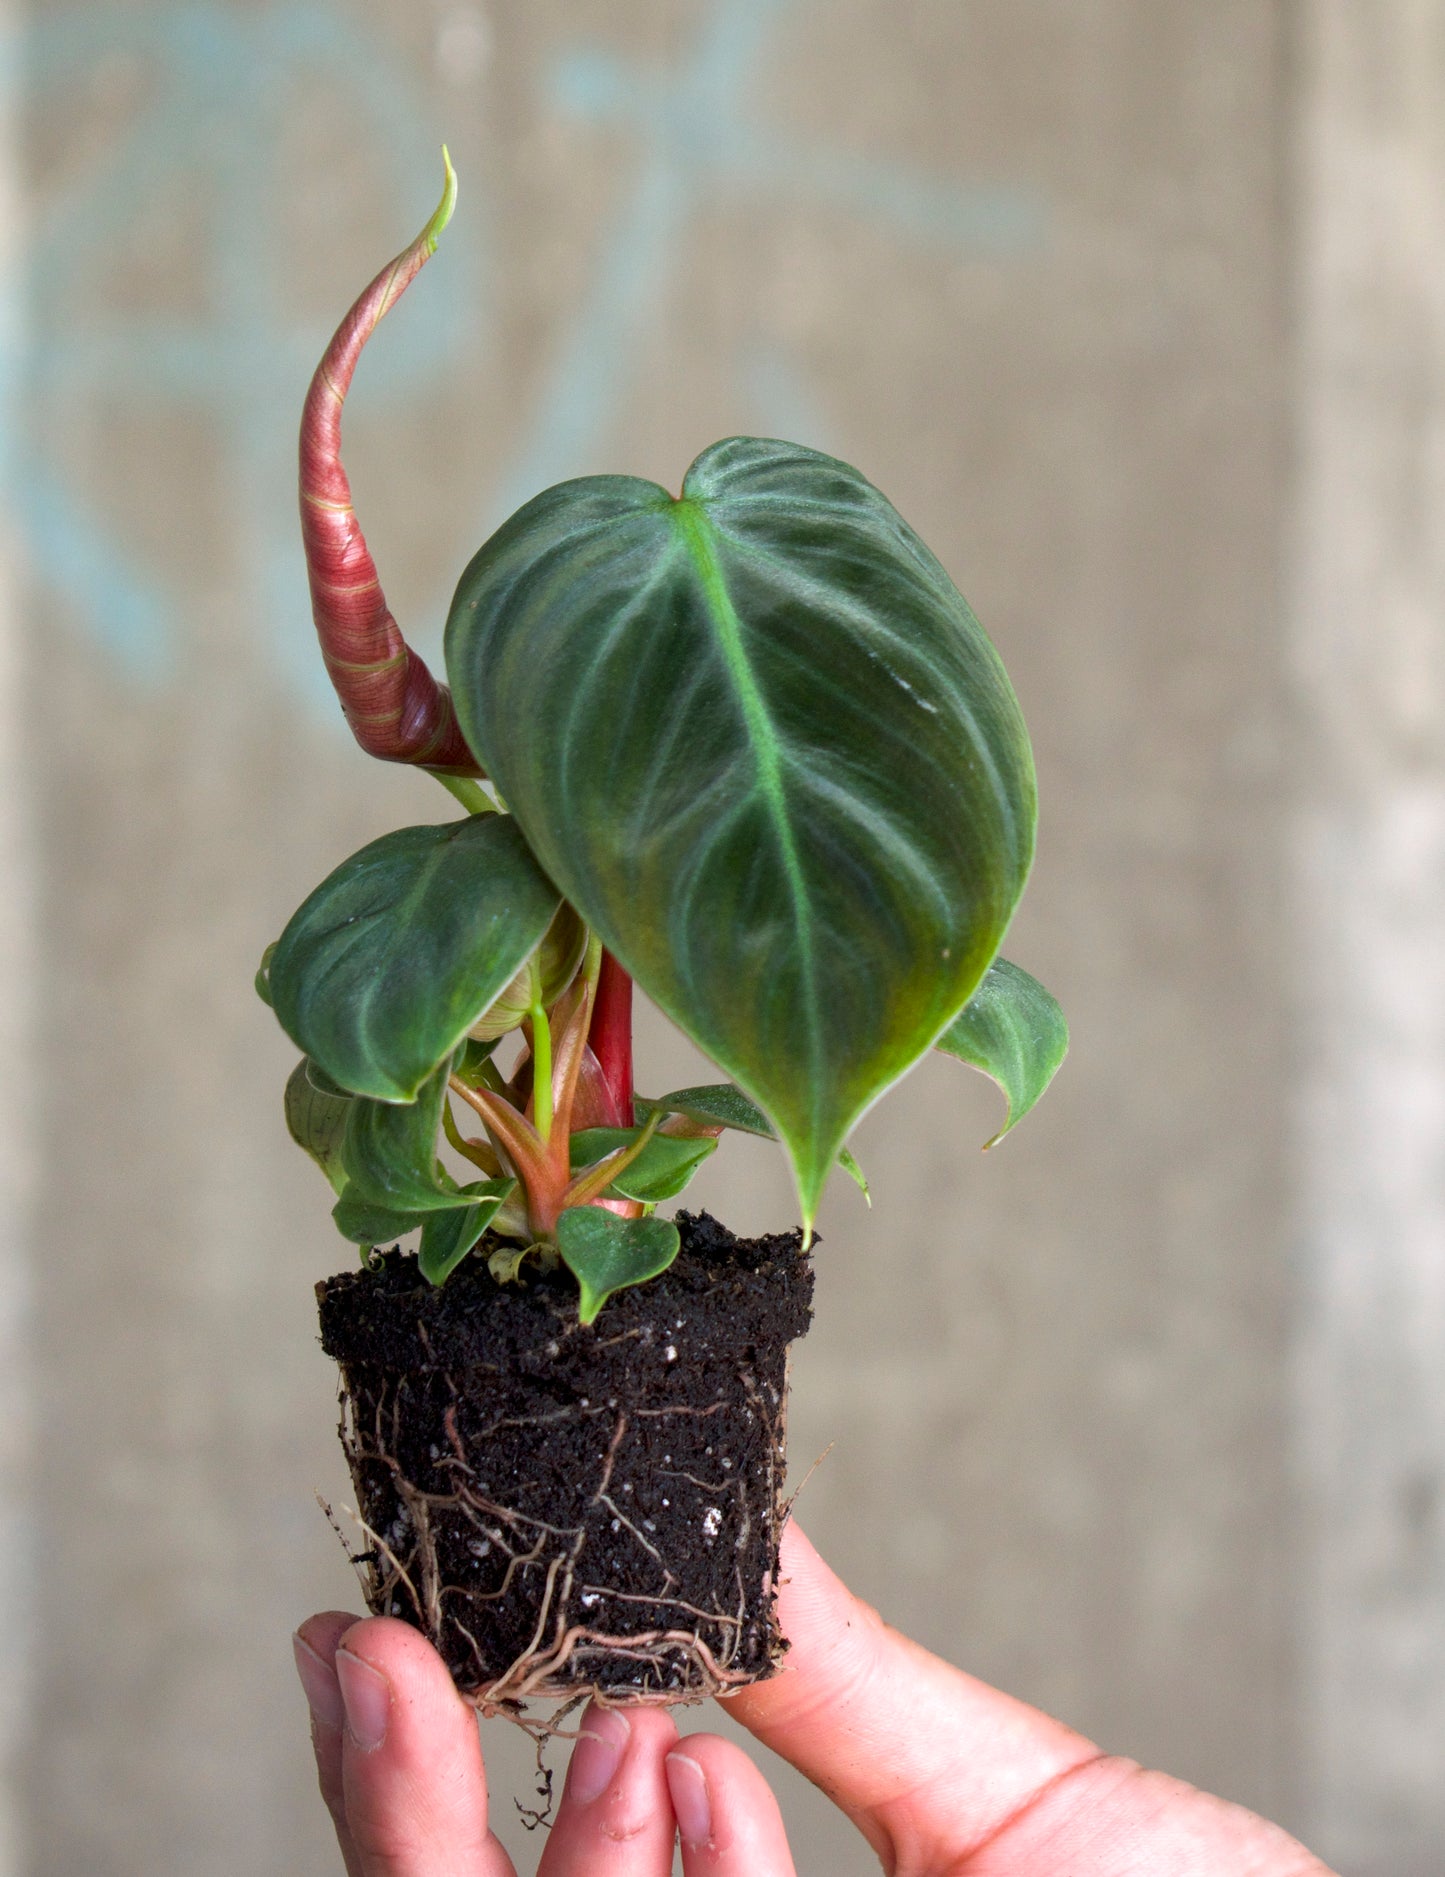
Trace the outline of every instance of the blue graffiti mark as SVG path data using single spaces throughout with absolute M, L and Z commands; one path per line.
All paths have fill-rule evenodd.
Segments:
M 420 108 L 398 76 L 398 64 L 337 0 L 238 8 L 216 0 L 180 0 L 133 11 L 77 5 L 36 11 L 19 37 L 0 43 L 0 88 L 65 109 L 65 93 L 108 61 L 140 62 L 150 89 L 144 106 L 94 170 L 60 191 L 38 227 L 25 286 L 0 281 L 0 421 L 0 467 L 38 566 L 118 665 L 141 681 L 174 677 L 183 646 L 179 602 L 169 582 L 103 524 L 54 459 L 48 440 L 66 410 L 102 394 L 144 408 L 167 403 L 211 414 L 225 436 L 220 463 L 246 561 L 246 597 L 291 676 L 336 721 L 308 626 L 294 516 L 291 440 L 303 389 L 327 335 L 298 319 L 287 302 L 276 209 L 290 181 L 278 173 L 283 134 L 296 92 L 318 77 L 348 98 L 412 200 L 437 163 Z M 723 189 L 870 216 L 902 236 L 971 254 L 1020 252 L 1040 240 L 1044 211 L 1028 191 L 967 185 L 769 133 L 748 119 L 746 100 L 773 33 L 799 0 L 704 0 L 696 42 L 675 70 L 642 71 L 601 50 L 579 48 L 558 59 L 547 81 L 554 106 L 586 124 L 622 126 L 638 140 L 640 160 L 580 311 L 565 334 L 521 446 L 499 479 L 494 520 L 549 482 L 591 468 L 624 404 L 642 352 L 644 318 L 663 294 L 698 208 Z M 96 279 L 134 243 L 137 208 L 181 181 L 205 205 L 204 316 L 94 318 Z M 418 301 L 368 366 L 368 398 L 381 403 L 442 380 L 460 349 L 493 331 L 471 242 L 455 241 L 443 281 Z M 737 358 L 738 387 L 761 429 L 826 445 L 827 419 L 783 345 L 760 341 Z
M 1019 188 L 966 186 L 921 176 L 892 164 L 813 147 L 763 133 L 745 116 L 744 97 L 772 29 L 793 9 L 794 0 L 711 0 L 691 56 L 676 74 L 639 73 L 603 51 L 583 48 L 559 59 L 549 78 L 558 107 L 588 122 L 622 125 L 638 135 L 644 147 L 636 180 L 610 234 L 596 282 L 561 351 L 533 422 L 531 441 L 504 481 L 493 513 L 497 521 L 539 489 L 584 467 L 625 400 L 641 322 L 681 249 L 684 230 L 705 194 L 721 185 L 765 192 L 771 198 L 828 205 L 881 220 L 903 234 L 970 251 L 1017 252 L 1039 243 L 1045 218 L 1037 195 Z M 797 436 L 796 419 L 807 409 L 798 372 L 786 370 L 776 348 L 750 376 L 754 397 L 788 389 L 778 402 L 776 431 Z
M 134 12 L 74 7 L 38 15 L 3 54 L 10 82 L 32 96 L 56 101 L 108 59 L 142 60 L 152 96 L 106 155 L 103 173 L 85 175 L 48 204 L 32 245 L 26 293 L 31 344 L 11 407 L 18 406 L 25 472 L 12 457 L 8 481 L 38 569 L 80 613 L 90 634 L 136 679 L 157 681 L 175 671 L 180 637 L 177 605 L 161 577 L 143 567 L 54 467 L 48 442 L 60 412 L 101 395 L 143 408 L 166 404 L 204 409 L 221 421 L 226 443 L 219 473 L 229 478 L 237 542 L 247 567 L 248 600 L 300 683 L 329 698 L 310 640 L 294 518 L 294 430 L 303 391 L 328 334 L 295 318 L 279 268 L 283 248 L 276 217 L 289 180 L 280 173 L 283 129 L 299 85 L 318 80 L 342 92 L 367 130 L 398 155 L 397 173 L 433 179 L 439 158 L 421 129 L 423 116 L 397 79 L 397 63 L 327 4 L 251 10 L 193 0 L 188 4 Z M 102 327 L 88 323 L 98 296 L 86 287 L 133 246 L 138 207 L 183 179 L 191 200 L 204 205 L 206 315 L 184 318 L 107 316 Z M 385 401 L 440 378 L 471 329 L 462 312 L 478 303 L 474 273 L 462 251 L 443 289 L 426 296 L 377 356 L 369 394 Z
M 90 521 L 53 477 L 32 465 L 15 492 L 15 509 L 29 537 L 35 562 L 61 597 L 79 614 L 108 651 L 133 678 L 151 687 L 165 681 L 173 668 L 173 618 L 171 601 L 128 560 L 115 541 Z

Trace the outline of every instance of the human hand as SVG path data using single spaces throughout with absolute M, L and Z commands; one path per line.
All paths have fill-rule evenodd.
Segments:
M 393 1618 L 356 1619 L 333 1611 L 304 1622 L 295 1637 L 297 1666 L 312 1712 L 312 1734 L 321 1791 L 331 1813 L 348 1877 L 515 1877 L 514 1865 L 488 1826 L 488 1798 L 474 1709 L 458 1696 L 444 1663 L 418 1631 Z M 670 1877 L 676 1831 L 663 1762 L 678 1733 L 665 1708 L 601 1709 L 594 1704 L 585 1710 L 562 1798 L 539 1865 L 538 1877 Z
M 1283 1832 L 1241 1809 L 1101 1752 L 1070 1729 L 953 1668 L 898 1634 L 846 1590 L 794 1525 L 783 1543 L 779 1617 L 792 1646 L 778 1676 L 729 1698 L 729 1713 L 821 1787 L 857 1826 L 894 1877 L 1327 1877 L 1326 1868 Z M 405 1623 L 330 1613 L 301 1625 L 297 1658 L 312 1710 L 318 1772 L 350 1877 L 515 1877 L 514 1866 L 487 1826 L 486 1786 L 474 1718 L 428 1643 Z M 537 1877 L 669 1877 L 675 1836 L 681 1834 L 685 1877 L 792 1877 L 793 1867 L 776 1802 L 763 1776 L 737 1747 L 713 1735 L 679 1736 L 667 1712 L 657 1709 L 602 1710 L 589 1707 Z

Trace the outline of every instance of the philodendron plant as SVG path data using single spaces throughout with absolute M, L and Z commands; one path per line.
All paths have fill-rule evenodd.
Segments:
M 446 689 L 406 644 L 384 601 L 340 461 L 340 411 L 363 345 L 433 251 L 456 198 L 450 162 L 443 201 L 422 235 L 363 292 L 326 351 L 305 403 L 300 501 L 315 618 L 326 663 L 356 738 L 371 755 L 428 769 L 462 805 L 463 818 L 386 833 L 339 866 L 299 908 L 265 958 L 257 986 L 304 1055 L 285 1091 L 289 1129 L 332 1181 L 338 1229 L 364 1248 L 420 1230 L 420 1270 L 439 1285 L 487 1234 L 491 1272 L 505 1283 L 531 1264 L 572 1270 L 585 1323 L 614 1291 L 658 1275 L 678 1252 L 677 1227 L 655 1216 L 731 1129 L 780 1139 L 792 1163 L 807 1237 L 828 1172 L 839 1161 L 862 1182 L 844 1143 L 862 1113 L 930 1049 L 992 1074 L 1007 1098 L 1006 1132 L 1043 1092 L 1067 1046 L 1059 1006 L 1030 976 L 997 955 L 1034 853 L 1035 781 L 1027 733 L 1002 663 L 946 571 L 883 496 L 849 465 L 793 443 L 734 436 L 703 451 L 675 494 L 630 475 L 582 477 L 536 495 L 485 543 L 462 575 L 446 626 Z M 652 1098 L 633 1089 L 630 1002 L 634 980 L 729 1079 Z

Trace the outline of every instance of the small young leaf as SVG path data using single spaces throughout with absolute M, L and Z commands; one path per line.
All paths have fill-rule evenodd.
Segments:
M 528 1262 L 539 1262 L 544 1248 L 540 1243 L 500 1245 L 488 1257 L 488 1271 L 498 1284 L 520 1283 L 523 1266 Z
M 333 1208 L 332 1217 L 341 1235 L 350 1242 L 369 1246 L 392 1242 L 404 1236 L 422 1224 L 426 1215 L 395 1211 L 360 1200 L 345 1192 Z
M 516 1180 L 504 1179 L 489 1183 L 494 1190 L 473 1204 L 428 1214 L 422 1224 L 418 1256 L 418 1269 L 428 1281 L 439 1287 L 480 1239 L 498 1210 L 515 1188 Z
M 994 1146 L 1037 1103 L 1066 1055 L 1069 1029 L 1059 1004 L 1037 980 L 1001 957 L 993 962 L 976 993 L 939 1039 L 936 1048 L 990 1075 L 1003 1091 L 1007 1105 L 1004 1125 L 984 1146 Z
M 284 1102 L 286 1123 L 293 1140 L 309 1154 L 327 1176 L 338 1196 L 344 1191 L 347 1182 L 342 1162 L 342 1150 L 352 1098 L 344 1094 L 321 1090 L 315 1084 L 310 1073 L 312 1066 L 305 1057 L 296 1066 L 286 1084 Z
M 625 1219 L 594 1205 L 563 1210 L 557 1224 L 557 1243 L 563 1260 L 579 1281 L 579 1320 L 591 1325 L 606 1300 L 616 1291 L 656 1277 L 672 1263 L 681 1247 L 677 1227 L 670 1221 L 653 1218 Z
M 856 1158 L 848 1149 L 844 1148 L 839 1153 L 838 1164 L 860 1189 L 867 1203 L 871 1208 L 871 1194 L 868 1180 Z
M 695 1087 L 677 1091 L 655 1101 L 639 1095 L 634 1100 L 635 1112 L 645 1120 L 655 1112 L 679 1115 L 700 1126 L 721 1127 L 773 1140 L 778 1137 L 762 1110 L 734 1085 L 720 1084 Z M 837 1163 L 859 1187 L 871 1206 L 870 1186 L 855 1157 L 845 1146 L 838 1154 Z M 663 1134 L 662 1140 L 674 1138 Z
M 403 828 L 372 842 L 337 868 L 292 916 L 274 950 L 268 981 L 277 1017 L 289 1035 L 347 1089 L 381 1101 L 408 1102 L 516 974 L 546 932 L 559 905 L 558 893 L 544 877 L 515 820 L 497 813 L 443 824 Z
M 254 982 L 257 994 L 268 1007 L 275 1008 L 269 980 L 271 965 L 279 942 L 273 942 L 266 947 L 256 974 Z
M 637 1158 L 620 1173 L 606 1190 L 608 1196 L 619 1196 L 653 1204 L 680 1194 L 703 1162 L 717 1148 L 715 1137 L 683 1138 L 654 1134 Z M 575 1134 L 569 1143 L 572 1173 L 576 1174 L 636 1140 L 643 1130 L 596 1128 Z
M 763 1111 L 747 1096 L 731 1083 L 684 1088 L 655 1101 L 640 1096 L 635 1099 L 635 1109 L 645 1119 L 657 1108 L 665 1114 L 677 1114 L 706 1126 L 718 1126 L 776 1140 L 776 1133 Z
M 424 1085 L 415 1103 L 400 1105 L 358 1098 L 351 1105 L 341 1154 L 350 1197 L 397 1212 L 419 1214 L 457 1207 L 462 1190 L 437 1158 L 442 1103 L 446 1097 L 448 1065 L 444 1062 Z
M 467 1087 L 474 1088 L 494 1085 L 497 1078 L 487 1073 L 491 1058 L 500 1039 L 491 1039 L 483 1043 L 467 1036 L 451 1062 L 451 1073 Z

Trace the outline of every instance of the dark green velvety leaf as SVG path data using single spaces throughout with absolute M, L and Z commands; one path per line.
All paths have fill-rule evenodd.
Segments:
M 394 1242 L 423 1224 L 426 1215 L 405 1213 L 374 1205 L 344 1193 L 332 1210 L 333 1220 L 342 1236 L 351 1242 L 369 1246 Z
M 346 1177 L 342 1162 L 342 1150 L 352 1098 L 344 1093 L 323 1091 L 316 1086 L 308 1072 L 311 1066 L 306 1058 L 301 1058 L 286 1084 L 284 1103 L 286 1123 L 292 1137 L 319 1165 L 339 1196 L 345 1189 Z
M 440 1286 L 480 1239 L 500 1207 L 516 1188 L 515 1180 L 505 1179 L 487 1183 L 488 1195 L 467 1206 L 427 1214 L 422 1223 L 417 1265 L 421 1273 L 433 1285 Z
M 417 1214 L 455 1207 L 464 1191 L 438 1160 L 438 1140 L 449 1065 L 444 1063 L 423 1086 L 416 1101 L 403 1106 L 358 1097 L 351 1105 L 342 1152 L 348 1197 L 396 1212 Z
M 806 1222 L 852 1122 L 929 1047 L 974 992 L 997 948 L 1026 877 L 1033 849 L 1036 791 L 1026 730 L 1000 659 L 942 567 L 877 490 L 846 464 L 787 443 L 736 438 L 714 446 L 691 466 L 680 498 L 637 478 L 599 477 L 562 484 L 531 501 L 485 545 L 463 576 L 448 622 L 447 661 L 459 720 L 548 875 L 646 991 L 772 1118 L 794 1161 Z
M 654 1204 L 681 1194 L 703 1162 L 716 1148 L 716 1138 L 677 1138 L 654 1134 L 642 1151 L 606 1189 L 608 1196 L 620 1196 Z M 569 1145 L 571 1170 L 575 1174 L 599 1161 L 607 1154 L 634 1143 L 642 1129 L 589 1129 L 572 1136 Z
M 277 942 L 273 942 L 265 948 L 254 982 L 257 994 L 268 1007 L 275 1008 L 269 980 L 270 969 L 277 947 Z
M 1067 1054 L 1068 1026 L 1058 1002 L 1037 980 L 1005 959 L 996 959 L 990 967 L 978 991 L 937 1042 L 938 1049 L 977 1068 L 995 1080 L 1004 1093 L 1007 1105 L 1004 1127 L 984 1145 L 993 1146 L 1036 1104 Z
M 557 1242 L 562 1258 L 580 1285 L 579 1318 L 584 1325 L 592 1323 L 608 1297 L 618 1290 L 653 1278 L 669 1267 L 681 1247 L 677 1228 L 672 1222 L 653 1218 L 624 1219 L 600 1207 L 586 1206 L 563 1210 L 558 1221 Z
M 516 821 L 491 813 L 445 824 L 400 829 L 368 845 L 334 871 L 291 918 L 271 959 L 269 981 L 276 1014 L 289 1035 L 345 1088 L 385 1102 L 407 1102 L 513 978 L 546 931 L 559 904 L 557 891 L 542 874 Z

